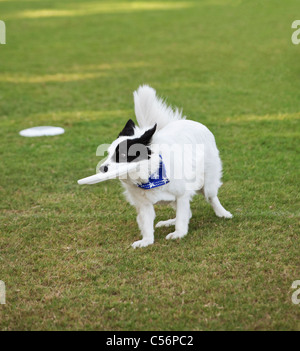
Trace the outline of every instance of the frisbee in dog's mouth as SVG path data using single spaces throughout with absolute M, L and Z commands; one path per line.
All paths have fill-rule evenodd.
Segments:
M 138 163 L 116 163 L 113 170 L 108 169 L 108 171 L 104 173 L 101 172 L 91 176 L 78 180 L 78 184 L 82 185 L 85 184 L 94 184 L 105 181 L 110 179 L 114 179 L 122 177 L 129 173 L 138 169 L 139 165 Z

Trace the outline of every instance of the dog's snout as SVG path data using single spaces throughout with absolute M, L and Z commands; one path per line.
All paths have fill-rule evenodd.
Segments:
M 106 166 L 101 166 L 100 168 L 100 172 L 105 173 L 108 171 L 108 167 Z

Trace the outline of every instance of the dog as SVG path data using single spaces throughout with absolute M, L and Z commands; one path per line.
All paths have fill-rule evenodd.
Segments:
M 142 85 L 134 93 L 134 103 L 137 126 L 130 118 L 116 140 L 108 147 L 108 156 L 98 170 L 104 173 L 115 169 L 120 163 L 127 164 L 135 163 L 137 168 L 121 179 L 127 201 L 137 209 L 137 222 L 143 239 L 134 242 L 131 247 L 135 248 L 146 247 L 154 243 L 154 223 L 155 215 L 154 204 L 161 203 L 171 204 L 176 210 L 176 218 L 157 223 L 155 227 L 164 227 L 175 226 L 175 230 L 166 236 L 166 239 L 172 239 L 183 238 L 188 232 L 189 222 L 192 216 L 190 203 L 194 195 L 201 192 L 212 206 L 217 217 L 232 218 L 232 214 L 223 207 L 218 198 L 218 190 L 221 185 L 222 165 L 219 154 L 213 134 L 202 124 L 185 118 L 179 109 L 174 109 L 166 105 L 165 101 L 158 97 L 154 89 L 146 85 Z M 198 153 L 193 151 L 198 145 L 200 148 Z M 178 147 L 174 152 L 174 144 Z

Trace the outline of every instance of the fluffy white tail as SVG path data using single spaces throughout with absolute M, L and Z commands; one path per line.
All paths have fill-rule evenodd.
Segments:
M 134 98 L 135 112 L 138 124 L 141 128 L 145 128 L 150 127 L 157 123 L 157 130 L 161 129 L 169 123 L 177 120 L 184 119 L 180 110 L 176 109 L 174 110 L 170 107 L 166 105 L 164 101 L 156 96 L 156 91 L 152 88 L 147 85 L 142 85 L 134 93 Z

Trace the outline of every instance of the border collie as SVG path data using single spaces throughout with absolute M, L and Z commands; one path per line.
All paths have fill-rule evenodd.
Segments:
M 155 217 L 154 204 L 161 202 L 170 203 L 176 210 L 176 218 L 158 222 L 155 227 L 170 226 L 175 226 L 175 230 L 166 236 L 166 239 L 175 239 L 184 237 L 188 232 L 189 221 L 192 216 L 190 202 L 195 194 L 201 192 L 212 206 L 217 217 L 232 218 L 232 214 L 223 208 L 218 198 L 218 190 L 221 185 L 222 166 L 214 136 L 205 126 L 200 123 L 185 119 L 180 110 L 169 108 L 163 100 L 157 97 L 155 89 L 143 84 L 134 93 L 134 101 L 137 126 L 130 118 L 116 140 L 108 147 L 108 156 L 98 170 L 104 173 L 115 170 L 119 163 L 131 165 L 135 163 L 137 167 L 134 171 L 130 171 L 126 177 L 122 177 L 121 182 L 125 190 L 126 199 L 137 209 L 137 222 L 142 236 L 141 240 L 136 241 L 132 244 L 132 248 L 145 247 L 154 243 L 154 221 Z

